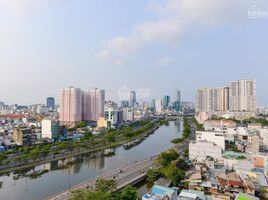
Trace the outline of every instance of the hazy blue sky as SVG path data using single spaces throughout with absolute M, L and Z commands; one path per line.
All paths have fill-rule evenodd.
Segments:
M 268 0 L 136 0 L 0 0 L 0 100 L 10 104 L 44 103 L 46 96 L 53 96 L 58 97 L 59 88 L 70 85 L 86 89 L 94 87 L 106 89 L 107 99 L 116 100 L 119 87 L 126 86 L 132 89 L 137 89 L 141 88 L 150 89 L 152 98 L 159 98 L 166 94 L 173 95 L 176 87 L 182 90 L 183 99 L 194 101 L 195 97 L 195 90 L 199 87 L 213 86 L 217 87 L 227 85 L 229 80 L 242 79 L 257 79 L 258 105 L 268 105 L 268 18 L 258 19 L 248 19 L 248 8 L 254 4 L 264 11 L 268 8 Z

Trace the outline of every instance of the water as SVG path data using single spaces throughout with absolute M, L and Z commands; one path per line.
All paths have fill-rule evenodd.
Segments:
M 121 167 L 125 166 L 139 160 L 141 160 L 160 153 L 172 146 L 171 140 L 176 137 L 181 137 L 182 123 L 178 122 L 170 122 L 168 126 L 164 125 L 158 129 L 140 144 L 126 151 L 123 147 L 118 147 L 114 149 L 115 155 L 110 157 L 105 157 L 102 152 L 72 158 L 80 161 L 66 169 L 54 170 L 62 161 L 48 163 L 35 167 L 35 169 L 49 169 L 50 171 L 40 177 L 33 179 L 22 177 L 17 180 L 13 180 L 14 173 L 0 177 L 0 182 L 3 182 L 2 188 L 0 188 L 0 200 L 35 200 L 44 199 L 56 193 L 87 180 L 95 177 L 102 173 Z

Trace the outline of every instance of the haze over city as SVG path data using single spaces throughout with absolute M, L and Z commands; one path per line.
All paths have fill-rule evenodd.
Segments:
M 268 0 L 0 0 L 0 200 L 184 200 L 268 200 L 268 95 L 267 91 L 268 63 Z
M 229 81 L 241 79 L 257 79 L 257 105 L 267 105 L 268 96 L 266 89 L 266 82 L 268 74 L 267 66 L 268 34 L 267 18 L 261 19 L 248 19 L 248 10 L 250 6 L 255 5 L 264 10 L 268 8 L 268 2 L 264 0 L 239 0 L 235 1 L 205 0 L 201 1 L 187 0 L 150 1 L 138 0 L 134 2 L 130 0 L 98 1 L 69 0 L 65 1 L 13 0 L 8 1 L 0 0 L 0 66 L 1 71 L 0 82 L 0 100 L 10 104 L 44 103 L 46 96 L 55 96 L 58 102 L 58 94 L 60 88 L 71 85 L 85 89 L 96 87 L 105 89 L 107 99 L 117 100 L 118 89 L 125 86 L 133 90 L 141 88 L 150 89 L 151 98 L 160 98 L 165 94 L 174 96 L 176 87 L 181 90 L 184 100 L 195 101 L 195 92 L 198 87 L 217 87 L 227 85 Z

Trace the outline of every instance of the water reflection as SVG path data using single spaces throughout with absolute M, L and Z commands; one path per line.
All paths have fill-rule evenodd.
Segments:
M 170 141 L 174 138 L 181 136 L 181 123 L 176 121 L 177 122 L 171 122 L 167 125 L 162 126 L 140 143 L 130 149 L 126 150 L 122 147 L 113 148 L 101 151 L 68 158 L 56 161 L 52 161 L 38 166 L 17 171 L 0 176 L 0 182 L 3 182 L 2 189 L 0 186 L 0 195 L 1 199 L 10 200 L 14 200 L 19 199 L 24 200 L 39 199 L 43 199 L 53 194 L 78 184 L 84 181 L 97 176 L 102 172 L 103 173 L 149 157 L 159 153 L 167 149 L 172 145 Z M 29 174 L 35 172 L 48 172 L 38 176 L 33 179 L 29 178 Z M 17 180 L 13 179 L 13 176 L 19 176 Z

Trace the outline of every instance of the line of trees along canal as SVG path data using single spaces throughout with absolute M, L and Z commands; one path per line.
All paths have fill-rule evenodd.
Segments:
M 16 168 L 26 166 L 24 167 L 28 167 L 32 165 L 36 165 L 55 159 L 62 159 L 62 158 L 80 154 L 99 150 L 120 145 L 140 137 L 163 124 L 166 121 L 162 119 L 158 120 L 154 120 L 149 119 L 137 122 L 136 122 L 126 127 L 122 127 L 118 129 L 108 131 L 99 135 L 94 135 L 90 132 L 86 132 L 81 140 L 77 141 L 64 141 L 52 143 L 36 145 L 37 146 L 22 147 L 5 152 L 0 153 L 0 164 L 2 172 L 12 171 Z

